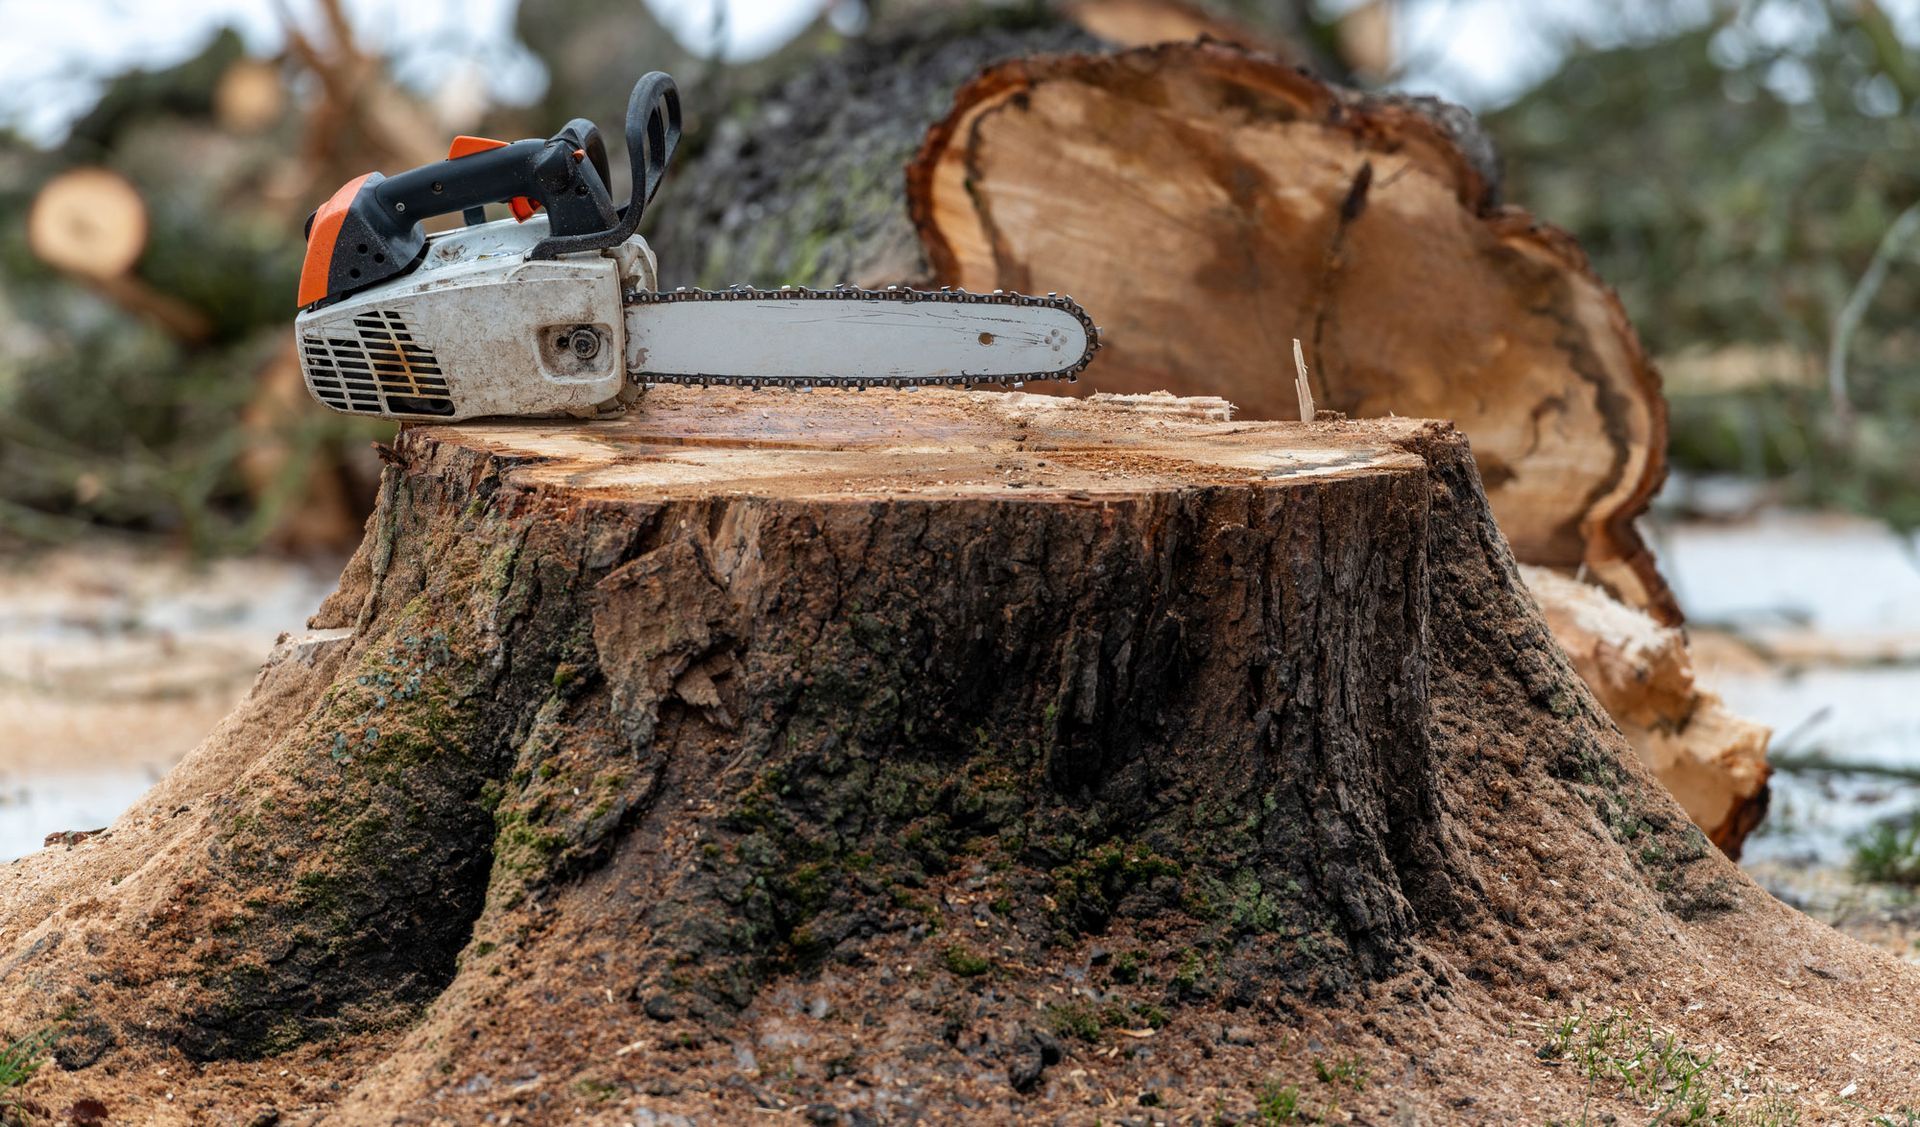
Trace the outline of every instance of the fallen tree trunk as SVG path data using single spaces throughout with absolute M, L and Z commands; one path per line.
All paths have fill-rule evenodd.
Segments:
M 1778 906 L 1720 857 L 1641 767 L 1550 637 L 1488 512 L 1464 440 L 1443 425 L 1404 420 L 1300 425 L 1226 422 L 1219 401 L 1074 399 L 985 393 L 759 395 L 658 388 L 617 422 L 415 427 L 397 443 L 365 542 L 306 636 L 286 641 L 244 707 L 110 831 L 16 862 L 0 892 L 0 1034 L 56 1028 L 56 1065 L 22 1093 L 53 1109 L 87 1097 L 131 1121 L 409 1121 L 744 1122 L 754 1110 L 802 1109 L 816 1122 L 1107 1115 L 1119 1100 L 1183 1115 L 1253 1115 L 1264 1084 L 1296 1083 L 1312 1108 L 1448 1119 L 1463 1105 L 1495 1122 L 1633 1105 L 1512 1045 L 1582 1000 L 1627 1004 L 1757 1065 L 1746 1082 L 1827 1088 L 1848 1050 L 1876 1054 L 1849 1098 L 1890 1104 L 1920 1059 L 1904 1028 L 1920 976 Z
M 1768 809 L 1768 728 L 1732 714 L 1720 696 L 1698 683 L 1684 634 L 1677 628 L 1662 626 L 1643 612 L 1615 601 L 1605 591 L 1543 568 L 1522 567 L 1522 574 L 1556 639 L 1637 752 L 1713 842 L 1736 860 L 1746 837 L 1760 822 Z

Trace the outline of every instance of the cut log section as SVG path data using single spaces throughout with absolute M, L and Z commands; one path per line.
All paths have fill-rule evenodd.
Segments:
M 260 134 L 285 117 L 288 101 L 285 80 L 278 65 L 265 60 L 244 57 L 231 64 L 221 76 L 214 90 L 213 103 L 215 118 L 224 129 L 241 134 Z
M 1598 588 L 1542 568 L 1522 566 L 1521 571 L 1555 637 L 1645 763 L 1717 846 L 1736 860 L 1746 837 L 1760 822 L 1768 808 L 1768 728 L 1730 713 L 1720 696 L 1698 684 L 1684 633 L 1675 628 L 1662 626 L 1642 611 L 1623 605 Z
M 112 278 L 131 271 L 146 246 L 148 231 L 146 207 L 136 188 L 122 176 L 104 168 L 78 168 L 57 176 L 40 189 L 29 211 L 27 229 L 29 247 L 39 259 L 65 272 L 88 278 Z
M 17 862 L 0 883 L 0 1007 L 10 1035 L 56 1025 L 55 1063 L 20 1093 L 50 1108 L 96 1098 L 127 1122 L 438 1121 L 745 1123 L 784 1105 L 815 1121 L 1080 1122 L 1148 1093 L 1170 1116 L 1254 1118 L 1262 1085 L 1285 1082 L 1364 1121 L 1453 1121 L 1462 1106 L 1493 1123 L 1647 1111 L 1514 1045 L 1579 1006 L 1621 1005 L 1751 1068 L 1741 1083 L 1804 1094 L 1807 1120 L 1842 1116 L 1832 1062 L 1869 1050 L 1875 1066 L 1848 1073 L 1850 1106 L 1896 1107 L 1920 1066 L 1910 1021 L 1920 970 L 1871 953 L 1757 892 L 1653 781 L 1552 640 L 1487 509 L 1465 441 L 1445 425 L 1404 420 L 1301 424 L 1222 421 L 1220 403 L 955 392 L 785 394 L 655 389 L 619 421 L 410 427 L 395 444 L 366 539 L 306 636 L 287 640 L 243 707 L 110 830 Z M 1331 1089 L 1311 1069 L 1347 1060 L 1369 1082 Z
M 132 271 L 145 249 L 149 233 L 146 206 L 136 187 L 122 176 L 105 168 L 82 167 L 65 172 L 47 182 L 37 193 L 29 211 L 27 229 L 29 249 L 44 262 L 76 278 L 130 312 L 147 317 L 177 338 L 190 343 L 204 342 L 212 333 L 212 323 L 202 312 L 140 280 Z
M 1217 44 L 1182 44 L 1104 55 L 1045 56 L 999 63 L 961 90 L 909 169 L 908 201 L 938 284 L 1072 294 L 1100 323 L 1106 348 L 1083 380 L 1089 389 L 1221 394 L 1257 419 L 1293 416 L 1289 338 L 1303 340 L 1318 404 L 1356 417 L 1393 415 L 1450 418 L 1471 438 L 1496 516 L 1522 561 L 1586 574 L 1668 624 L 1679 614 L 1633 524 L 1662 479 L 1667 417 L 1658 382 L 1613 292 L 1596 278 L 1571 237 L 1495 200 L 1492 152 L 1462 112 L 1430 102 L 1367 98 L 1337 91 L 1278 61 Z

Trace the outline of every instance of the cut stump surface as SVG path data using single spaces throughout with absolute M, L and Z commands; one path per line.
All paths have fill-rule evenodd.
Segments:
M 530 459 L 514 476 L 527 484 L 559 486 L 585 497 L 671 499 L 752 496 L 773 499 L 924 499 L 961 497 L 1064 502 L 1140 497 L 1204 485 L 1250 485 L 1302 477 L 1346 477 L 1417 470 L 1420 462 L 1391 441 L 1405 427 L 1297 427 L 1287 443 L 1275 444 L 1273 427 L 1231 424 L 1226 400 L 1153 395 L 1097 396 L 1086 405 L 1049 395 L 937 392 L 714 395 L 655 389 L 647 407 L 617 422 L 585 425 L 464 425 L 432 429 L 432 442 L 492 450 Z

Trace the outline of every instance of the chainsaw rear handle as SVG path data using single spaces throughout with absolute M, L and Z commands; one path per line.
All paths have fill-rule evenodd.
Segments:
M 553 227 L 551 235 L 534 246 L 529 256 L 534 259 L 550 259 L 562 255 L 619 246 L 635 233 L 645 210 L 659 188 L 680 139 L 682 127 L 681 103 L 674 80 L 664 72 L 654 71 L 640 78 L 631 92 L 626 113 L 625 134 L 631 170 L 632 194 L 628 203 L 618 211 L 617 221 L 591 233 L 576 233 Z
M 421 219 L 520 198 L 546 208 L 552 231 L 592 232 L 610 225 L 616 218 L 607 186 L 607 157 L 599 131 L 592 123 L 579 118 L 549 140 L 525 140 L 420 167 L 384 180 L 374 188 L 375 210 L 385 230 L 397 234 L 412 231 Z
M 354 293 L 412 270 L 425 252 L 426 237 L 420 221 L 442 214 L 467 211 L 472 221 L 487 203 L 511 203 L 516 217 L 526 219 L 537 206 L 547 208 L 551 230 L 567 235 L 600 231 L 618 222 L 607 185 L 607 151 L 596 125 L 577 118 L 550 139 L 505 143 L 470 137 L 457 140 L 451 157 L 388 178 L 374 172 L 349 183 L 310 216 L 298 303 L 301 308 Z
M 682 134 L 678 88 L 665 72 L 650 72 L 637 83 L 629 98 L 625 127 L 634 192 L 626 206 L 616 209 L 611 200 L 606 146 L 596 125 L 577 118 L 550 139 L 507 143 L 478 138 L 458 138 L 448 159 L 390 177 L 371 172 L 347 184 L 308 218 L 306 255 L 296 304 L 305 309 L 336 300 L 412 271 L 425 256 L 424 219 L 457 211 L 467 213 L 469 223 L 480 221 L 485 203 L 508 202 L 517 218 L 526 220 L 537 206 L 548 209 L 550 235 L 534 245 L 529 257 L 541 259 L 617 246 L 632 236 L 658 188 Z

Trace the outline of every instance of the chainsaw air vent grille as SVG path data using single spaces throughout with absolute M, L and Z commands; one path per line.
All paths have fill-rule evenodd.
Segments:
M 403 315 L 395 310 L 374 310 L 352 316 L 351 325 L 338 324 L 305 331 L 301 342 L 302 364 L 307 383 L 315 396 L 335 410 L 357 414 L 450 415 L 455 411 L 447 380 L 433 352 L 417 342 Z

